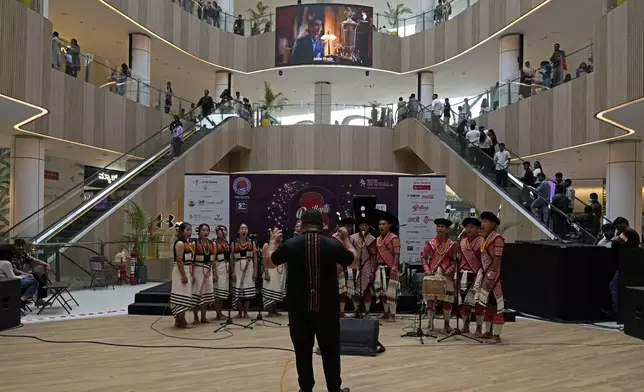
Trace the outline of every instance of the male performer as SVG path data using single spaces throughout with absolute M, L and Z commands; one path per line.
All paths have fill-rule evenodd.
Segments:
M 390 213 L 385 215 L 379 221 L 380 236 L 376 239 L 377 253 L 376 257 L 378 266 L 374 282 L 374 290 L 375 294 L 383 304 L 384 309 L 384 313 L 381 318 L 395 321 L 397 300 L 400 283 L 399 263 L 400 251 L 400 242 L 399 237 L 390 231 L 391 226 L 393 223 L 393 217 Z
M 367 218 L 365 216 L 359 220 L 359 232 L 354 234 L 350 237 L 352 244 L 358 253 L 360 262 L 358 270 L 348 269 L 348 280 L 353 285 L 354 291 L 352 298 L 356 315 L 358 315 L 361 299 L 364 299 L 364 304 L 366 315 L 369 315 L 372 299 L 371 294 L 373 282 L 373 278 L 377 267 L 375 258 L 376 252 L 376 239 L 369 231 L 369 224 Z
M 278 248 L 277 243 L 282 231 L 272 230 L 268 250 L 263 256 L 265 264 L 271 269 L 288 262 L 287 272 L 288 286 L 287 295 L 289 307 L 288 311 L 290 334 L 295 351 L 299 385 L 302 392 L 312 392 L 315 383 L 313 373 L 313 347 L 316 336 L 322 358 L 328 392 L 348 392 L 349 388 L 341 389 L 340 338 L 340 329 L 338 313 L 339 298 L 337 284 L 337 274 L 336 263 L 346 266 L 359 264 L 357 254 L 350 242 L 348 232 L 342 227 L 339 231 L 339 241 L 326 237 L 322 233 L 324 221 L 320 211 L 309 209 L 302 214 L 303 233 L 284 242 Z
M 346 266 L 338 264 L 337 268 L 338 278 L 338 284 L 340 299 L 340 318 L 346 318 L 346 314 L 344 313 L 347 299 L 352 297 L 355 291 L 353 287 L 350 287 L 350 281 L 348 278 L 348 274 Z M 332 235 L 332 237 L 340 240 L 340 228 L 346 229 L 350 236 L 353 233 L 355 221 L 352 217 L 345 217 L 340 219 L 338 230 Z
M 491 212 L 486 211 L 481 214 L 483 237 L 483 241 L 481 245 L 481 257 L 482 267 L 479 271 L 475 284 L 477 291 L 476 297 L 477 303 L 485 308 L 485 332 L 482 337 L 486 339 L 490 339 L 489 343 L 501 343 L 500 335 L 503 327 L 504 321 L 503 313 L 504 309 L 504 303 L 501 280 L 501 261 L 505 242 L 503 237 L 495 231 L 500 222 L 499 218 Z
M 444 330 L 446 334 L 451 332 L 450 322 L 454 290 L 454 280 L 453 276 L 456 265 L 457 249 L 457 243 L 449 239 L 449 230 L 452 224 L 450 220 L 443 218 L 439 218 L 434 220 L 436 227 L 436 237 L 426 243 L 423 252 L 423 268 L 426 275 L 443 275 L 446 279 L 446 298 L 442 302 L 442 306 L 444 321 Z M 428 328 L 431 331 L 435 328 L 433 323 L 436 310 L 436 301 L 430 300 L 427 304 L 427 309 L 429 317 Z
M 476 329 L 475 336 L 479 337 L 482 336 L 482 327 L 483 323 L 484 309 L 480 304 L 476 304 L 473 289 L 475 278 L 481 268 L 481 246 L 483 239 L 479 234 L 481 223 L 477 218 L 469 217 L 463 220 L 462 225 L 466 230 L 460 242 L 460 260 L 459 269 L 461 273 L 460 285 L 462 302 L 460 311 L 464 324 L 462 331 L 464 333 L 470 333 L 470 318 L 473 306 L 475 308 L 476 322 Z

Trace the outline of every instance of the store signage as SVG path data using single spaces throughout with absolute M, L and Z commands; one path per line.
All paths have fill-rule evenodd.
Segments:
M 44 173 L 44 178 L 48 180 L 53 180 L 58 181 L 59 179 L 59 173 L 57 172 L 45 170 Z
M 98 179 L 107 181 L 108 184 L 110 184 L 117 179 L 118 179 L 118 175 L 116 174 L 112 174 L 101 172 L 99 172 L 98 175 Z

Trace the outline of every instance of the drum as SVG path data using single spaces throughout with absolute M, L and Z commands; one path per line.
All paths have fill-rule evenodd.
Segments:
M 423 294 L 424 300 L 429 301 L 443 301 L 448 300 L 447 291 L 447 279 L 442 275 L 428 275 L 424 277 L 423 284 Z
M 474 284 L 475 275 L 473 271 L 465 270 L 459 271 L 459 286 L 461 298 L 461 303 L 472 305 L 476 304 L 475 303 L 474 298 L 475 293 Z

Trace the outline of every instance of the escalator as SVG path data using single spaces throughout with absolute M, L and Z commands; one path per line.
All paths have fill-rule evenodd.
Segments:
M 85 189 L 101 179 L 100 170 L 82 183 L 70 189 L 55 200 L 0 235 L 0 237 L 24 238 L 33 244 L 54 243 L 70 244 L 77 241 L 86 233 L 123 205 L 149 182 L 169 168 L 175 160 L 172 155 L 170 143 L 171 136 L 169 126 L 161 130 L 103 168 L 103 171 L 125 168 L 134 160 L 139 162 L 89 199 L 85 198 Z M 185 130 L 183 134 L 183 153 L 214 132 L 231 117 L 237 117 L 232 114 L 214 113 L 208 118 L 195 123 L 185 121 L 190 112 L 184 118 Z M 42 222 L 49 222 L 45 226 Z
M 562 241 L 592 242 L 596 237 L 582 228 L 565 212 L 557 209 L 550 201 L 537 195 L 531 188 L 525 187 L 519 179 L 510 172 L 508 176 L 507 186 L 501 187 L 496 182 L 496 174 L 492 159 L 480 149 L 472 144 L 456 131 L 454 127 L 433 116 L 430 109 L 421 105 L 421 110 L 415 119 L 406 120 L 396 126 L 397 150 L 410 150 L 416 155 L 437 174 L 447 176 L 447 183 L 460 197 L 480 208 L 501 213 L 501 220 L 518 228 L 512 237 L 516 239 L 533 240 L 548 239 Z M 574 232 L 563 233 L 533 216 L 529 209 L 534 197 L 546 205 L 549 212 L 557 221 L 559 229 L 562 224 L 575 228 Z M 510 151 L 512 161 L 517 162 L 522 160 Z

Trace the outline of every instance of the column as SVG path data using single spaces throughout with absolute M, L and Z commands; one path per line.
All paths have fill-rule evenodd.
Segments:
M 517 102 L 518 98 L 519 85 L 515 83 L 507 84 L 509 82 L 514 81 L 518 82 L 522 65 L 523 53 L 522 34 L 509 34 L 500 38 L 499 73 L 499 83 L 500 87 L 499 96 L 499 100 L 500 108 L 511 103 Z
M 608 161 L 606 169 L 606 202 L 605 211 L 608 218 L 612 221 L 619 216 L 626 218 L 634 229 L 639 232 L 641 227 L 643 174 L 642 165 L 642 146 L 640 140 L 628 140 L 608 143 Z
M 232 32 L 233 30 L 233 25 L 236 18 L 234 7 L 234 0 L 220 0 L 222 1 L 217 1 L 218 5 L 222 8 L 222 12 L 220 16 L 220 27 L 225 30 Z M 250 26 L 245 26 L 246 29 L 250 28 Z
M 41 0 L 41 12 L 44 17 L 48 19 L 49 17 L 49 0 Z
M 231 96 L 234 96 L 234 92 L 232 90 L 232 73 L 225 71 L 217 71 L 215 74 L 215 85 L 214 92 L 211 93 L 211 95 L 215 101 L 215 102 L 219 102 L 220 96 L 226 88 L 230 90 Z
M 331 124 L 331 83 L 327 81 L 320 81 L 315 83 L 314 100 L 314 124 Z
M 43 141 L 38 138 L 26 136 L 14 136 L 12 141 L 10 178 L 11 198 L 11 209 L 12 225 L 17 224 L 39 210 L 44 206 L 44 196 L 45 150 Z M 18 227 L 11 235 L 22 237 L 33 237 L 44 229 L 42 212 L 27 220 L 24 224 Z
M 418 72 L 418 86 L 417 99 L 425 106 L 430 106 L 432 102 L 432 97 L 434 93 L 434 77 L 433 72 L 427 71 L 423 72 Z M 407 99 L 407 96 L 402 98 Z
M 420 32 L 431 28 L 434 26 L 433 13 L 437 3 L 437 0 L 420 0 L 418 10 L 415 29 L 416 32 Z
M 136 101 L 146 106 L 150 106 L 150 86 L 151 46 L 151 40 L 148 36 L 138 33 L 131 33 L 129 36 L 129 65 L 133 80 L 129 81 L 127 85 L 127 97 L 132 100 Z

